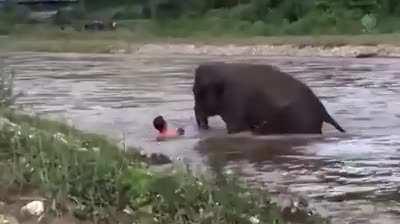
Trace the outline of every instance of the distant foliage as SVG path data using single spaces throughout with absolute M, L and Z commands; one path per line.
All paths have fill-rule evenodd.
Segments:
M 166 24 L 169 20 L 174 20 L 174 26 L 184 26 L 189 24 L 180 18 L 202 18 L 209 21 L 218 16 L 218 22 L 229 19 L 234 26 L 228 26 L 213 24 L 213 26 L 222 26 L 226 30 L 245 32 L 250 34 L 267 35 L 267 33 L 280 34 L 301 34 L 320 33 L 353 33 L 372 32 L 372 30 L 393 31 L 399 28 L 391 27 L 396 25 L 395 18 L 400 17 L 400 1 L 396 0 L 117 0 L 113 1 L 101 0 L 84 0 L 88 9 L 107 7 L 122 7 L 114 18 L 123 19 L 134 19 L 153 18 Z M 180 32 L 184 29 L 179 27 Z
M 19 5 L 15 3 L 17 2 L 10 0 L 8 0 L 4 2 L 2 7 L 0 7 L 0 35 L 10 33 L 14 27 L 16 23 L 19 23 L 28 22 L 30 14 L 30 9 L 25 6 Z
M 364 28 L 364 32 L 372 32 L 372 31 L 376 26 L 377 23 L 376 18 L 373 14 L 366 14 L 361 20 L 361 22 Z
M 85 18 L 85 13 L 81 8 L 77 7 L 72 7 L 70 8 L 61 8 L 59 9 L 54 17 L 54 23 L 58 25 L 69 25 L 73 23 L 75 22 L 73 21 L 79 20 Z
M 120 20 L 137 20 L 150 19 L 159 24 L 161 29 L 156 32 L 176 36 L 184 36 L 207 32 L 196 26 L 206 26 L 210 33 L 216 33 L 248 35 L 311 34 L 353 34 L 367 32 L 398 32 L 400 25 L 400 0 L 394 0 L 112 0 L 83 0 L 82 4 L 84 11 L 79 12 L 75 11 L 60 11 L 53 22 L 60 25 L 70 24 L 72 20 L 87 18 L 98 18 L 105 17 Z M 9 0 L 0 11 L 0 34 L 8 34 L 13 28 L 15 23 L 19 23 L 24 20 L 29 10 L 20 7 Z

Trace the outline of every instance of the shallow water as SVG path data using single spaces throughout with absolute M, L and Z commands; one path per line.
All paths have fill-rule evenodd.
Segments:
M 251 182 L 262 184 L 277 195 L 287 194 L 305 196 L 311 206 L 324 215 L 333 218 L 334 223 L 399 223 L 400 216 L 400 59 L 308 58 L 276 57 L 216 57 L 177 55 L 164 56 L 144 55 L 46 54 L 42 53 L 19 53 L 2 56 L 6 64 L 15 69 L 17 75 L 16 90 L 25 93 L 17 102 L 24 110 L 69 122 L 82 129 L 109 135 L 125 141 L 128 145 L 140 147 L 147 152 L 160 152 L 173 157 L 181 157 L 194 166 L 204 167 L 205 163 L 216 169 L 225 167 L 235 170 Z M 224 125 L 219 118 L 212 119 L 210 131 L 198 132 L 195 126 L 191 88 L 194 68 L 200 63 L 210 60 L 238 61 L 273 64 L 307 83 L 322 100 L 330 114 L 347 130 L 348 134 L 340 134 L 329 125 L 324 126 L 324 136 L 282 136 L 252 137 L 246 133 L 228 137 L 225 133 Z M 164 115 L 172 125 L 185 127 L 188 138 L 158 144 L 154 140 L 155 133 L 151 123 L 153 118 L 160 114 Z

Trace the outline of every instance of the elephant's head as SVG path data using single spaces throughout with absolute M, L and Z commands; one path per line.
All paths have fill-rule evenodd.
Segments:
M 195 107 L 194 107 L 197 123 L 200 128 L 208 129 L 208 116 L 220 115 L 221 97 L 224 91 L 224 83 L 222 78 L 215 73 L 207 70 L 208 69 L 201 66 L 195 71 L 195 80 L 192 91 L 193 91 L 195 102 Z

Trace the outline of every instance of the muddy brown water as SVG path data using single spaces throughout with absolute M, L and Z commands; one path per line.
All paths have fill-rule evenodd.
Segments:
M 334 223 L 400 223 L 400 59 L 382 59 L 271 57 L 223 57 L 180 55 L 104 55 L 82 54 L 16 53 L 2 56 L 6 64 L 16 70 L 16 90 L 25 93 L 16 103 L 25 110 L 71 123 L 79 128 L 104 134 L 124 140 L 130 146 L 140 147 L 147 152 L 161 152 L 173 158 L 180 157 L 193 166 L 201 167 L 228 168 L 236 171 L 251 183 L 263 184 L 267 189 L 276 194 L 299 195 L 306 198 L 310 206 L 323 215 L 332 218 Z M 225 134 L 223 122 L 217 118 L 211 120 L 211 131 L 199 132 L 195 126 L 191 88 L 194 69 L 199 63 L 212 60 L 227 61 L 242 61 L 254 63 L 267 63 L 275 65 L 307 83 L 321 99 L 330 113 L 349 133 L 341 134 L 327 124 L 324 128 L 324 136 L 275 136 L 253 137 L 247 133 L 229 137 Z M 187 137 L 179 140 L 160 143 L 154 141 L 155 132 L 151 123 L 153 118 L 161 113 L 174 126 L 186 127 Z

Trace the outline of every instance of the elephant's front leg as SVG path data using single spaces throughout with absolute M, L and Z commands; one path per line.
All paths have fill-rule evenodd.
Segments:
M 229 117 L 231 118 L 223 118 L 224 122 L 226 123 L 226 127 L 228 134 L 232 134 L 237 133 L 248 130 L 250 129 L 247 123 L 242 119 L 238 117 L 237 118 L 233 117 Z
M 237 133 L 244 131 L 250 130 L 250 127 L 246 119 L 245 112 L 243 109 L 242 105 L 238 102 L 241 102 L 239 100 L 235 102 L 228 101 L 226 101 L 232 103 L 225 106 L 224 105 L 224 109 L 221 114 L 220 113 L 222 119 L 225 123 L 228 134 L 232 134 Z M 240 99 L 237 97 L 235 97 L 235 99 Z
M 199 128 L 204 129 L 209 129 L 208 120 L 208 116 L 202 111 L 200 107 L 196 105 L 194 109 L 195 113 L 196 121 Z

